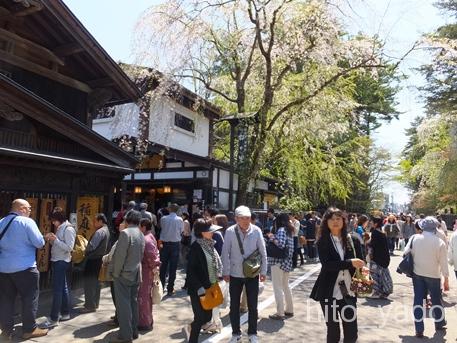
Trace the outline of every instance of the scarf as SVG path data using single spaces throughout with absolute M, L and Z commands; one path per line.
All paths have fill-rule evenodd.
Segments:
M 221 260 L 217 252 L 214 247 L 215 243 L 213 240 L 204 239 L 199 237 L 196 241 L 201 247 L 204 253 L 207 260 L 209 278 L 212 285 L 218 281 L 218 276 L 222 275 L 222 265 Z

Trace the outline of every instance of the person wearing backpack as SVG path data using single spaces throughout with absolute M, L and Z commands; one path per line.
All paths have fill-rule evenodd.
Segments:
M 53 297 L 50 315 L 45 323 L 46 328 L 51 328 L 57 326 L 60 321 L 65 321 L 70 319 L 71 302 L 70 293 L 67 277 L 67 273 L 71 265 L 71 255 L 75 242 L 76 232 L 74 228 L 67 218 L 62 208 L 56 207 L 50 215 L 50 220 L 55 229 L 55 233 L 48 233 L 45 237 L 47 241 L 51 244 L 52 280 Z
M 276 245 L 278 248 L 286 250 L 286 258 L 281 258 L 268 256 L 268 263 L 271 267 L 271 274 L 277 310 L 275 314 L 270 315 L 269 318 L 275 320 L 282 320 L 293 315 L 293 308 L 292 293 L 289 284 L 289 274 L 293 269 L 294 240 L 293 236 L 295 228 L 289 220 L 289 217 L 287 213 L 282 213 L 277 216 L 275 223 L 276 228 L 274 228 L 272 232 L 268 233 L 269 242 Z M 284 297 L 286 302 L 286 306 L 284 311 Z
M 105 215 L 99 212 L 94 219 L 94 225 L 96 231 L 91 238 L 85 251 L 86 262 L 84 272 L 84 289 L 85 301 L 84 308 L 80 309 L 80 313 L 86 313 L 95 312 L 99 306 L 101 286 L 98 278 L 102 264 L 102 259 L 104 255 L 108 253 L 108 248 L 110 240 L 110 232 L 107 225 L 108 221 Z

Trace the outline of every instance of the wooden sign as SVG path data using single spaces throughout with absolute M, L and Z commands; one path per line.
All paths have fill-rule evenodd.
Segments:
M 77 204 L 77 220 L 78 234 L 82 235 L 89 240 L 95 231 L 95 227 L 93 225 L 96 214 L 99 213 L 100 207 L 101 202 L 99 197 L 78 197 Z
M 31 207 L 31 211 L 30 218 L 32 218 L 36 223 L 37 219 L 38 210 L 39 199 L 37 198 L 26 198 L 25 200 L 29 203 Z
M 45 235 L 52 231 L 52 225 L 49 219 L 49 216 L 54 206 L 53 204 L 54 200 L 52 199 L 41 199 L 40 216 L 40 220 L 39 227 L 42 234 Z M 46 243 L 45 246 L 37 251 L 37 267 L 40 272 L 47 272 L 49 269 L 49 261 L 50 247 L 49 243 Z

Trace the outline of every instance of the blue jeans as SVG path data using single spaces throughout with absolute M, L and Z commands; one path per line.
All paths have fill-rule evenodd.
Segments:
M 71 306 L 70 299 L 70 294 L 67 281 L 67 272 L 70 267 L 70 262 L 60 261 L 52 262 L 52 274 L 53 296 L 50 318 L 54 321 L 56 321 L 59 319 L 59 315 L 69 315 Z
M 395 242 L 396 238 L 394 237 L 387 237 L 388 245 L 388 247 L 390 254 L 393 254 L 395 246 Z
M 423 320 L 425 316 L 424 306 L 423 302 L 426 295 L 427 290 L 431 296 L 432 306 L 432 314 L 435 321 L 435 328 L 440 328 L 446 325 L 444 309 L 441 300 L 441 280 L 438 278 L 432 278 L 416 275 L 413 276 L 414 300 L 414 304 L 413 309 L 415 321 L 415 325 L 416 333 L 424 333 L 424 325 Z
M 174 289 L 174 284 L 176 277 L 176 273 L 178 265 L 180 248 L 180 242 L 163 242 L 163 247 L 160 253 L 161 266 L 160 267 L 160 278 L 162 285 L 163 289 L 165 289 L 166 276 L 168 272 L 168 278 L 167 291 L 171 293 Z

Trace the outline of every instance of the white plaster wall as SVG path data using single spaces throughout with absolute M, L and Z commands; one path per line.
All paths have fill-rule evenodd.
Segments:
M 115 116 L 111 118 L 95 119 L 93 122 L 92 129 L 104 137 L 110 140 L 127 135 L 131 137 L 138 137 L 139 125 L 139 107 L 133 103 L 124 104 L 116 106 L 115 111 Z
M 149 140 L 156 143 L 172 148 L 200 156 L 207 157 L 209 148 L 209 120 L 201 114 L 192 111 L 168 99 L 161 98 L 153 102 L 150 111 L 150 121 Z M 174 126 L 174 112 L 177 112 L 195 121 L 195 133 L 193 134 Z

